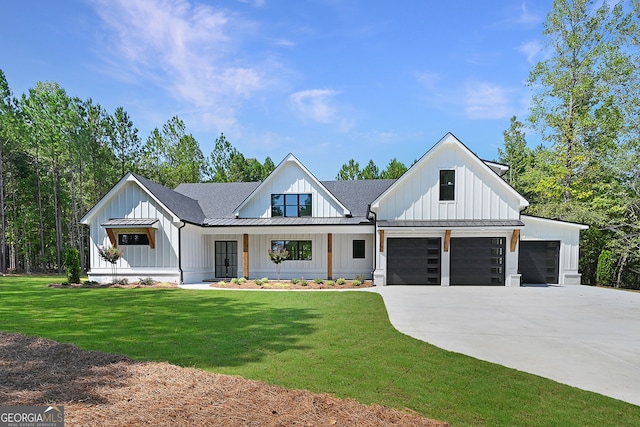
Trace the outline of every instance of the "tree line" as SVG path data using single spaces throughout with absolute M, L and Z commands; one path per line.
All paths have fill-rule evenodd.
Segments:
M 64 249 L 69 246 L 79 250 L 83 270 L 86 266 L 87 229 L 79 221 L 128 171 L 140 174 L 170 188 L 182 183 L 214 181 L 262 181 L 275 167 L 270 157 L 262 163 L 241 153 L 221 134 L 216 140 L 212 153 L 205 158 L 196 139 L 186 131 L 185 123 L 177 117 L 172 117 L 160 128 L 155 128 L 143 142 L 127 111 L 119 106 L 112 114 L 90 99 L 84 100 L 71 96 L 56 82 L 40 82 L 19 97 L 14 97 L 3 72 L 0 70 L 0 272 L 45 272 L 62 270 Z
M 512 167 L 504 179 L 530 201 L 529 214 L 587 224 L 591 227 L 583 233 L 581 243 L 581 271 L 586 282 L 640 289 L 640 27 L 640 0 L 632 0 L 614 5 L 600 0 L 555 0 L 544 24 L 544 58 L 532 68 L 528 83 L 534 93 L 527 116 L 522 121 L 514 117 L 504 135 L 504 146 L 498 150 L 498 161 Z M 67 244 L 86 254 L 87 231 L 78 221 L 127 171 L 134 171 L 171 188 L 182 182 L 227 181 L 254 181 L 264 179 L 275 167 L 269 157 L 262 163 L 237 151 L 221 133 L 207 158 L 180 118 L 173 117 L 142 141 L 129 115 L 121 107 L 110 113 L 92 101 L 70 97 L 56 82 L 41 82 L 20 97 L 15 99 L 0 69 L 0 265 L 2 272 L 54 271 L 62 269 L 62 251 Z M 408 169 L 394 158 L 382 172 L 372 160 L 363 168 L 353 159 L 342 166 L 336 179 L 396 179 Z M 532 148 L 527 142 L 526 130 L 542 137 L 542 144 Z

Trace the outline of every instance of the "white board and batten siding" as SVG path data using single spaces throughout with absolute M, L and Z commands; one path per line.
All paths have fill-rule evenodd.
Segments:
M 345 214 L 344 210 L 331 194 L 305 171 L 301 169 L 297 161 L 286 161 L 257 191 L 241 208 L 239 215 L 244 218 L 266 218 L 271 217 L 271 194 L 312 194 L 312 217 L 341 217 Z
M 588 229 L 588 226 L 581 224 L 560 221 L 524 215 L 522 215 L 521 220 L 525 225 L 521 233 L 520 241 L 560 241 L 559 268 L 559 280 L 561 285 L 579 285 L 581 276 L 579 272 L 579 249 L 580 231 Z
M 281 265 L 280 279 L 302 278 L 309 280 L 316 278 L 326 279 L 328 271 L 328 234 L 295 234 L 250 234 L 249 239 L 249 270 L 251 278 L 267 277 L 274 280 L 276 276 L 276 267 L 267 255 L 266 248 L 271 248 L 271 242 L 275 240 L 306 240 L 311 241 L 312 249 L 312 260 L 286 260 Z M 342 278 L 352 279 L 361 274 L 370 279 L 373 266 L 373 234 L 332 234 L 332 279 Z M 365 259 L 353 259 L 353 240 L 365 240 Z
M 174 223 L 170 214 L 133 181 L 127 182 L 104 203 L 101 209 L 97 209 L 90 222 L 90 264 L 89 279 L 101 282 L 106 282 L 112 280 L 111 264 L 101 259 L 98 253 L 98 247 L 112 245 L 104 228 L 100 225 L 113 218 L 138 219 L 158 218 L 157 228 L 154 232 L 155 248 L 144 245 L 118 245 L 123 252 L 123 256 L 117 263 L 117 278 L 126 278 L 131 281 L 141 278 L 150 277 L 162 281 L 179 281 L 178 256 L 178 224 Z M 135 268 L 130 265 L 129 260 L 134 260 Z M 122 232 L 132 232 L 132 230 L 122 230 Z M 118 230 L 114 230 L 117 238 Z
M 411 170 L 384 195 L 377 210 L 378 220 L 477 220 L 481 219 L 492 220 L 518 219 L 522 201 L 521 197 L 506 185 L 504 181 L 478 159 L 474 159 L 460 147 L 446 144 L 436 148 L 422 164 L 417 164 L 415 169 Z M 440 201 L 440 170 L 455 170 L 455 201 Z

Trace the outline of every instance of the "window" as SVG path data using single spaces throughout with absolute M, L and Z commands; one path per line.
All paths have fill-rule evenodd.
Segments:
M 149 239 L 147 234 L 118 234 L 118 245 L 149 245 Z
M 455 170 L 440 170 L 440 201 L 451 201 L 455 200 Z
M 271 249 L 275 251 L 276 250 L 284 248 L 288 251 L 290 255 L 288 260 L 312 260 L 312 242 L 308 240 L 271 240 Z
M 365 257 L 365 240 L 353 240 L 353 258 L 356 259 L 364 259 Z
M 298 217 L 311 216 L 312 200 L 312 194 L 271 194 L 271 217 Z

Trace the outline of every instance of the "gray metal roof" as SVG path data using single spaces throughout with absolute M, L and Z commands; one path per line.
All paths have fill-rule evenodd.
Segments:
M 205 215 L 197 200 L 163 186 L 139 175 L 133 174 L 138 181 L 142 184 L 159 200 L 172 212 L 176 215 L 183 221 L 190 222 L 196 224 L 202 224 L 205 218 Z
M 133 227 L 137 226 L 142 227 L 150 227 L 160 220 L 156 218 L 148 218 L 134 219 L 116 218 L 112 218 L 102 223 L 101 226 L 106 227 Z
M 374 224 L 364 217 L 329 217 L 325 218 L 303 217 L 273 217 L 271 218 L 230 218 L 206 219 L 204 225 L 215 227 L 232 227 L 236 226 L 240 227 L 253 226 L 311 226 L 315 225 L 326 226 L 357 225 L 370 225 Z
M 260 182 L 232 182 L 230 183 L 190 183 L 180 184 L 175 191 L 191 198 L 197 200 L 206 218 L 233 218 L 236 208 L 259 186 Z
M 521 227 L 525 224 L 519 220 L 489 220 L 485 219 L 475 220 L 468 220 L 463 220 L 384 220 L 378 221 L 378 225 L 382 227 L 433 227 L 444 228 L 467 227 Z

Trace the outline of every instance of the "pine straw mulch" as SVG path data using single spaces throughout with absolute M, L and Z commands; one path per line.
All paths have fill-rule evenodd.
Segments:
M 304 286 L 300 282 L 294 283 L 288 280 L 276 281 L 278 280 L 270 280 L 266 283 L 257 284 L 254 280 L 248 280 L 240 283 L 229 281 L 212 282 L 209 286 L 213 288 L 230 289 L 251 289 L 274 290 L 316 290 L 320 289 L 329 290 L 357 289 L 368 288 L 373 286 L 372 280 L 365 281 L 360 284 L 354 284 L 352 280 L 347 280 L 344 284 L 340 285 L 333 282 L 333 284 L 321 283 L 316 283 L 312 280 L 308 280 Z
M 66 426 L 190 426 L 195 425 L 242 426 L 445 426 L 449 424 L 378 405 L 364 405 L 349 399 L 339 399 L 328 395 L 288 389 L 238 377 L 208 373 L 197 369 L 183 368 L 165 363 L 136 362 L 122 355 L 82 350 L 75 346 L 44 339 L 0 332 L 0 405 L 64 405 Z

